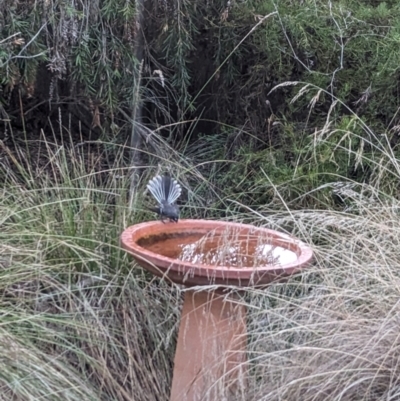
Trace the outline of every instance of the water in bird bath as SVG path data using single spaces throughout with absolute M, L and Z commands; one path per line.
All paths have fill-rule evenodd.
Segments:
M 165 234 L 153 236 L 141 239 L 139 245 L 154 253 L 159 254 L 174 259 L 178 259 L 187 262 L 198 264 L 216 266 L 223 266 L 235 268 L 251 268 L 263 266 L 275 266 L 295 262 L 297 259 L 296 248 L 293 243 L 276 240 L 269 236 L 256 231 L 253 233 L 245 233 L 236 230 L 228 229 L 218 233 L 211 231 L 205 235 L 202 233 L 187 233 L 183 232 L 171 234 Z

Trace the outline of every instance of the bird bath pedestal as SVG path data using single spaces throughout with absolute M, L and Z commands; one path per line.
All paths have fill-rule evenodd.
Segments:
M 276 231 L 243 224 L 208 220 L 180 220 L 178 224 L 172 223 L 164 224 L 158 221 L 137 224 L 126 229 L 121 236 L 122 246 L 134 257 L 138 264 L 154 274 L 191 288 L 185 291 L 174 364 L 173 378 L 170 401 L 229 400 L 231 394 L 245 393 L 247 372 L 246 353 L 247 338 L 246 321 L 246 307 L 234 296 L 224 292 L 223 286 L 235 286 L 239 291 L 241 287 L 264 286 L 274 281 L 283 279 L 302 270 L 312 260 L 312 250 L 303 243 L 294 238 Z M 210 292 L 205 286 L 214 286 Z

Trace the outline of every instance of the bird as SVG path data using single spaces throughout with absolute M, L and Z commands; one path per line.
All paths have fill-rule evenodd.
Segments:
M 182 189 L 179 183 L 174 179 L 167 175 L 162 175 L 164 176 L 157 175 L 148 182 L 147 188 L 156 200 L 158 203 L 158 207 L 150 208 L 150 210 L 158 214 L 159 214 L 161 220 L 164 224 L 164 217 L 168 218 L 170 222 L 178 222 L 179 216 L 179 207 L 175 202 L 181 194 Z

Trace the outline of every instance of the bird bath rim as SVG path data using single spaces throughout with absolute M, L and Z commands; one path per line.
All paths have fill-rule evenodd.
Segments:
M 121 235 L 121 246 L 132 255 L 140 265 L 158 276 L 167 277 L 176 283 L 187 285 L 208 285 L 217 284 L 242 286 L 268 284 L 283 277 L 287 277 L 300 271 L 310 263 L 313 257 L 312 249 L 300 240 L 280 232 L 247 224 L 210 220 L 200 220 L 184 219 L 176 223 L 163 223 L 159 221 L 152 221 L 138 224 L 128 227 Z M 294 252 L 297 257 L 294 262 L 253 267 L 242 267 L 216 266 L 188 262 L 168 257 L 151 251 L 138 244 L 141 240 L 152 237 L 173 235 L 178 233 L 182 235 L 199 234 L 205 235 L 213 230 L 223 230 L 227 228 L 237 229 L 240 234 L 258 234 L 267 235 L 273 246 L 277 245 Z

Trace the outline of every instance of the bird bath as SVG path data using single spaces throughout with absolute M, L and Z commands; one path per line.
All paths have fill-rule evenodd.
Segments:
M 247 331 L 246 327 L 246 307 L 234 296 L 224 293 L 223 286 L 233 286 L 239 289 L 243 287 L 265 286 L 274 281 L 281 280 L 302 270 L 310 263 L 313 254 L 310 248 L 298 240 L 280 232 L 245 224 L 206 220 L 180 220 L 178 224 L 172 223 L 164 224 L 158 221 L 137 224 L 126 229 L 121 236 L 122 247 L 133 255 L 138 264 L 154 274 L 176 283 L 195 288 L 185 291 L 184 299 L 175 357 L 173 378 L 170 401 L 192 401 L 226 399 L 229 393 L 234 394 L 241 389 L 245 392 Z M 200 286 L 214 286 L 212 291 L 202 290 Z

